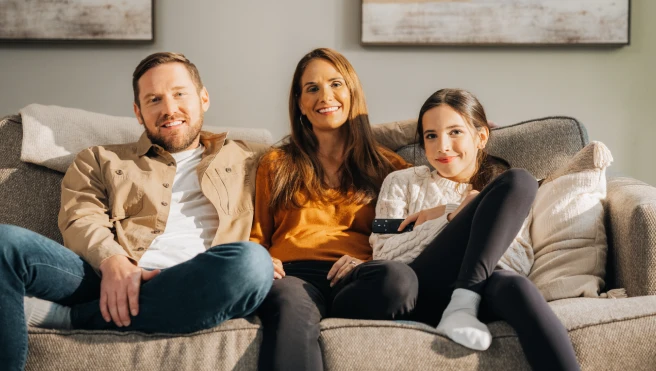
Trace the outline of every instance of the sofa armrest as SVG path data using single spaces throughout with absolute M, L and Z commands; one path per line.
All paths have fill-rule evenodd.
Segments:
M 607 207 L 608 235 L 609 243 L 612 247 L 609 251 L 609 270 L 614 271 L 615 281 L 613 286 L 626 288 L 628 296 L 656 295 L 656 188 L 645 183 L 631 178 L 623 177 L 609 178 L 607 192 Z

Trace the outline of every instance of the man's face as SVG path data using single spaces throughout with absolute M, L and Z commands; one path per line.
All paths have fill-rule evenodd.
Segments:
M 140 124 L 144 125 L 147 135 L 151 142 L 160 146 L 169 152 L 173 153 L 196 148 L 199 144 L 200 132 L 203 122 L 203 115 L 209 107 L 209 94 L 204 87 L 199 92 L 185 66 L 181 63 L 174 62 L 160 65 L 149 70 L 138 80 L 140 107 L 134 104 L 134 112 Z

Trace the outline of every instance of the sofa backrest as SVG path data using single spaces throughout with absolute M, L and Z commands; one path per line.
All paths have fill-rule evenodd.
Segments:
M 523 168 L 529 171 L 538 179 L 544 178 L 564 164 L 576 153 L 588 143 L 587 131 L 583 125 L 575 119 L 568 117 L 547 117 L 492 129 L 487 148 L 490 154 L 500 157 L 508 161 L 512 167 Z M 397 152 L 408 161 L 420 165 L 429 165 L 425 157 L 424 151 L 416 144 L 403 147 Z
M 60 201 L 60 186 L 63 174 L 44 167 L 26 163 L 20 161 L 20 155 L 22 139 L 22 128 L 20 115 L 6 117 L 0 121 L 0 223 L 17 225 L 34 231 L 54 240 L 62 243 L 62 238 L 57 225 L 57 218 Z
M 17 225 L 32 230 L 61 243 L 62 239 L 57 224 L 57 217 L 60 201 L 60 185 L 63 174 L 40 166 L 21 162 L 20 155 L 22 136 L 21 118 L 17 114 L 0 119 L 0 223 Z M 584 126 L 574 119 L 565 117 L 550 117 L 493 129 L 488 147 L 491 154 L 504 158 L 513 166 L 525 168 L 538 178 L 543 178 L 563 164 L 589 141 Z M 401 148 L 398 153 L 412 163 L 416 159 L 416 164 L 427 164 L 423 152 L 419 146 L 415 144 Z

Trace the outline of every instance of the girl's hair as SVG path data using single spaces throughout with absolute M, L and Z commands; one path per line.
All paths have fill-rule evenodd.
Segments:
M 343 77 L 350 92 L 350 111 L 344 125 L 346 140 L 344 160 L 338 171 L 340 176 L 339 195 L 346 196 L 349 202 L 367 204 L 376 198 L 385 177 L 395 169 L 375 140 L 370 126 L 365 99 L 360 81 L 353 67 L 343 55 L 331 49 L 318 48 L 305 55 L 298 63 L 294 73 L 289 96 L 289 111 L 292 134 L 285 138 L 282 146 L 277 150 L 280 154 L 275 164 L 276 171 L 273 177 L 270 205 L 273 209 L 296 207 L 300 208 L 305 200 L 333 201 L 338 195 L 331 197 L 327 191 L 331 188 L 325 181 L 325 172 L 318 158 L 318 140 L 307 117 L 303 117 L 299 105 L 299 100 L 302 93 L 301 78 L 308 65 L 315 59 L 321 59 L 330 62 Z
M 421 108 L 418 119 L 417 132 L 418 140 L 422 148 L 425 148 L 425 142 L 423 132 L 423 118 L 425 113 L 431 109 L 443 105 L 447 105 L 460 114 L 468 124 L 472 126 L 477 132 L 486 127 L 491 136 L 490 129 L 483 106 L 473 94 L 465 90 L 459 89 L 441 89 L 430 96 L 425 102 Z M 489 154 L 483 149 L 479 149 L 477 156 L 476 170 L 469 182 L 474 190 L 481 190 L 492 180 L 501 173 L 510 168 L 509 163 L 503 159 Z

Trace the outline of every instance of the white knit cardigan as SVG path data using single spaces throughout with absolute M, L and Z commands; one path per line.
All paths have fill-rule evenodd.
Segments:
M 459 183 L 443 178 L 425 166 L 421 166 L 392 172 L 383 182 L 376 206 L 376 218 L 391 218 L 404 219 L 409 215 L 430 208 L 446 204 L 446 211 L 444 215 L 415 227 L 413 231 L 399 234 L 379 234 L 373 233 L 370 238 L 374 259 L 383 260 L 395 260 L 407 263 L 412 262 L 443 229 L 448 223 L 446 215 L 455 209 L 463 200 L 471 188 L 471 184 Z M 500 261 L 498 267 L 514 271 L 527 276 L 530 271 L 534 258 L 529 234 L 531 214 L 526 219 L 518 235 Z

